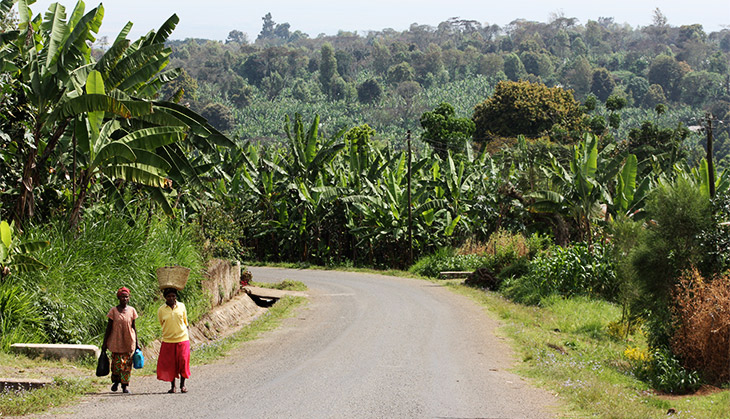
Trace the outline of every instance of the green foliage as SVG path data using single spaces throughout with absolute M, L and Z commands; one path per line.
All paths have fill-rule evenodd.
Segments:
M 472 254 L 468 255 L 461 255 L 455 254 L 453 249 L 444 248 L 431 255 L 426 256 L 418 260 L 409 270 L 409 272 L 428 277 L 437 278 L 440 272 L 449 271 L 473 271 L 488 264 L 490 259 L 488 256 Z
M 592 75 L 591 92 L 596 95 L 599 100 L 606 101 L 612 93 L 616 85 L 610 72 L 604 68 L 598 68 L 594 70 Z
M 584 243 L 578 243 L 566 248 L 555 246 L 536 256 L 529 264 L 529 272 L 524 276 L 508 279 L 502 286 L 503 293 L 509 298 L 527 304 L 539 304 L 542 299 L 555 294 L 568 297 L 579 295 L 599 297 L 610 301 L 616 299 L 618 291 L 618 283 L 615 273 L 614 263 L 611 257 L 610 247 L 598 244 L 588 245 Z
M 319 78 L 322 89 L 326 94 L 330 94 L 332 87 L 334 81 L 338 75 L 337 70 L 337 62 L 333 47 L 329 44 L 324 44 L 321 49 L 321 59 L 319 69 Z
M 160 332 L 154 316 L 160 299 L 155 273 L 157 267 L 176 264 L 192 268 L 190 278 L 180 298 L 186 304 L 191 322 L 200 317 L 207 308 L 208 299 L 201 290 L 202 261 L 187 228 L 156 219 L 143 220 L 131 228 L 124 219 L 117 216 L 101 216 L 95 219 L 89 217 L 81 223 L 79 232 L 75 235 L 66 231 L 62 223 L 31 229 L 25 233 L 36 239 L 46 238 L 51 244 L 37 255 L 50 267 L 45 271 L 14 276 L 12 284 L 20 287 L 33 298 L 36 312 L 42 313 L 44 337 L 51 343 L 76 343 L 99 344 L 106 325 L 106 312 L 117 303 L 115 293 L 120 286 L 126 286 L 132 290 L 131 304 L 141 313 L 137 325 L 141 343 L 151 342 Z
M 703 267 L 708 256 L 708 249 L 704 248 L 700 239 L 700 234 L 708 230 L 712 222 L 710 201 L 692 181 L 679 176 L 675 181 L 662 181 L 652 193 L 646 207 L 647 213 L 650 220 L 647 230 L 630 256 L 635 270 L 640 273 L 638 277 L 643 293 L 641 308 L 652 314 L 647 323 L 649 330 L 649 341 L 652 347 L 668 347 L 668 340 L 672 333 L 672 328 L 670 319 L 671 291 L 682 271 L 691 267 Z
M 527 137 L 536 137 L 544 134 L 552 129 L 555 125 L 569 131 L 580 130 L 583 125 L 583 113 L 580 106 L 575 100 L 570 92 L 557 87 L 550 88 L 542 84 L 537 84 L 525 82 L 501 82 L 497 84 L 494 94 L 488 99 L 475 107 L 473 117 L 476 127 L 474 135 L 475 141 L 484 142 L 495 135 L 508 136 L 516 136 L 521 134 Z
M 13 225 L 9 224 L 5 221 L 0 221 L 0 282 L 10 275 L 14 272 L 26 272 L 40 270 L 48 267 L 29 254 L 42 249 L 49 244 L 45 241 L 31 241 L 21 242 L 17 234 L 15 234 Z
M 677 359 L 668 350 L 658 349 L 651 354 L 649 361 L 636 364 L 634 373 L 639 379 L 648 383 L 653 388 L 667 393 L 678 394 L 685 394 L 697 390 L 702 383 L 697 372 L 685 370 Z
M 450 152 L 457 154 L 464 153 L 466 148 L 470 146 L 469 141 L 473 134 L 475 129 L 474 122 L 467 118 L 460 118 L 456 117 L 453 106 L 447 103 L 442 103 L 432 111 L 424 113 L 420 118 L 420 123 L 424 130 L 421 138 L 425 142 L 432 146 L 434 150 L 442 159 L 446 159 L 447 154 Z
M 378 103 L 383 95 L 383 90 L 381 85 L 376 79 L 370 78 L 357 86 L 357 91 L 358 99 L 361 103 L 368 104 Z
M 234 120 L 231 111 L 225 105 L 218 103 L 210 103 L 203 108 L 200 113 L 212 126 L 221 131 L 228 131 L 234 127 Z
M 37 295 L 27 291 L 18 285 L 15 285 L 9 281 L 0 281 L 0 351 L 8 351 L 11 344 L 20 342 L 27 343 L 42 342 L 45 337 L 43 330 L 43 318 L 36 303 Z

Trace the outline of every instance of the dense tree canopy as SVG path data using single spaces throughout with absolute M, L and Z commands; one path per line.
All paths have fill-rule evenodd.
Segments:
M 424 113 L 420 119 L 420 123 L 424 130 L 422 137 L 425 142 L 432 146 L 435 152 L 445 160 L 449 151 L 456 153 L 460 153 L 464 152 L 475 130 L 475 124 L 470 118 L 460 118 L 456 116 L 453 106 L 447 103 L 442 103 L 435 110 Z
M 536 137 L 544 135 L 554 127 L 570 131 L 581 129 L 584 123 L 584 115 L 579 104 L 570 92 L 558 87 L 550 88 L 542 84 L 531 83 L 526 81 L 520 82 L 509 82 L 505 81 L 498 84 L 492 96 L 475 107 L 473 117 L 476 127 L 473 139 L 478 142 L 484 142 L 495 136 L 511 136 L 524 135 L 528 137 Z

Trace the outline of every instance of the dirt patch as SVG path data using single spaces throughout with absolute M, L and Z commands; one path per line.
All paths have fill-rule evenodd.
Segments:
M 693 393 L 685 394 L 681 395 L 665 393 L 657 391 L 652 391 L 658 398 L 666 400 L 671 400 L 684 399 L 693 397 L 698 396 L 705 396 L 721 392 L 729 391 L 710 385 L 702 385 L 698 390 Z

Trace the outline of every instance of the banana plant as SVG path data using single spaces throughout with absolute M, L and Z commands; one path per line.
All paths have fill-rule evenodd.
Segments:
M 629 154 L 626 158 L 621 170 L 616 174 L 616 187 L 613 202 L 609 207 L 609 211 L 607 217 L 611 214 L 621 214 L 633 217 L 640 213 L 642 206 L 652 187 L 652 178 L 648 176 L 643 178 L 638 184 L 636 180 L 638 169 L 638 162 L 635 155 Z
M 293 128 L 288 114 L 285 118 L 284 128 L 289 142 L 291 158 L 287 165 L 286 169 L 289 175 L 294 178 L 302 178 L 313 181 L 324 167 L 326 163 L 331 162 L 340 151 L 345 147 L 345 143 L 336 143 L 337 139 L 344 135 L 344 129 L 328 140 L 323 138 L 319 134 L 319 114 L 315 116 L 307 131 L 305 132 L 301 114 L 295 114 Z
M 542 169 L 551 187 L 526 195 L 533 200 L 529 210 L 538 213 L 559 213 L 572 219 L 581 239 L 590 241 L 592 237 L 592 223 L 601 213 L 601 202 L 612 206 L 613 200 L 605 187 L 597 178 L 598 160 L 597 137 L 587 133 L 582 142 L 574 147 L 569 169 L 565 168 L 551 155 L 551 166 Z
M 33 215 L 34 203 L 33 189 L 41 182 L 46 160 L 52 154 L 69 125 L 77 116 L 86 112 L 102 111 L 119 114 L 124 117 L 130 117 L 130 110 L 115 98 L 96 95 L 81 97 L 73 80 L 73 73 L 91 62 L 91 50 L 88 43 L 94 41 L 103 17 L 102 5 L 85 14 L 83 1 L 78 3 L 67 20 L 65 8 L 56 2 L 50 6 L 44 17 L 39 15 L 34 18 L 29 7 L 30 1 L 18 0 L 18 26 L 20 33 L 7 50 L 12 52 L 18 64 L 17 70 L 4 68 L 8 75 L 17 80 L 24 89 L 27 98 L 30 128 L 25 137 L 16 139 L 19 146 L 18 158 L 23 162 L 20 191 L 14 214 L 16 220 L 20 222 Z
M 47 269 L 47 266 L 29 254 L 49 246 L 49 242 L 45 241 L 32 241 L 20 242 L 16 234 L 14 236 L 14 226 L 3 220 L 0 223 L 0 282 L 14 272 L 25 272 L 44 269 Z

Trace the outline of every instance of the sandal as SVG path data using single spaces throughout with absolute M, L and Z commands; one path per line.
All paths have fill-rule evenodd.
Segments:
M 174 388 L 172 388 L 168 390 L 167 393 L 173 394 L 171 393 L 176 393 L 176 389 Z
M 187 389 L 184 385 L 183 388 L 182 386 L 180 390 L 181 392 L 182 393 L 187 393 L 188 390 Z
M 118 389 L 119 384 L 118 382 L 114 382 L 112 386 L 111 385 L 111 390 L 112 392 L 116 392 Z

